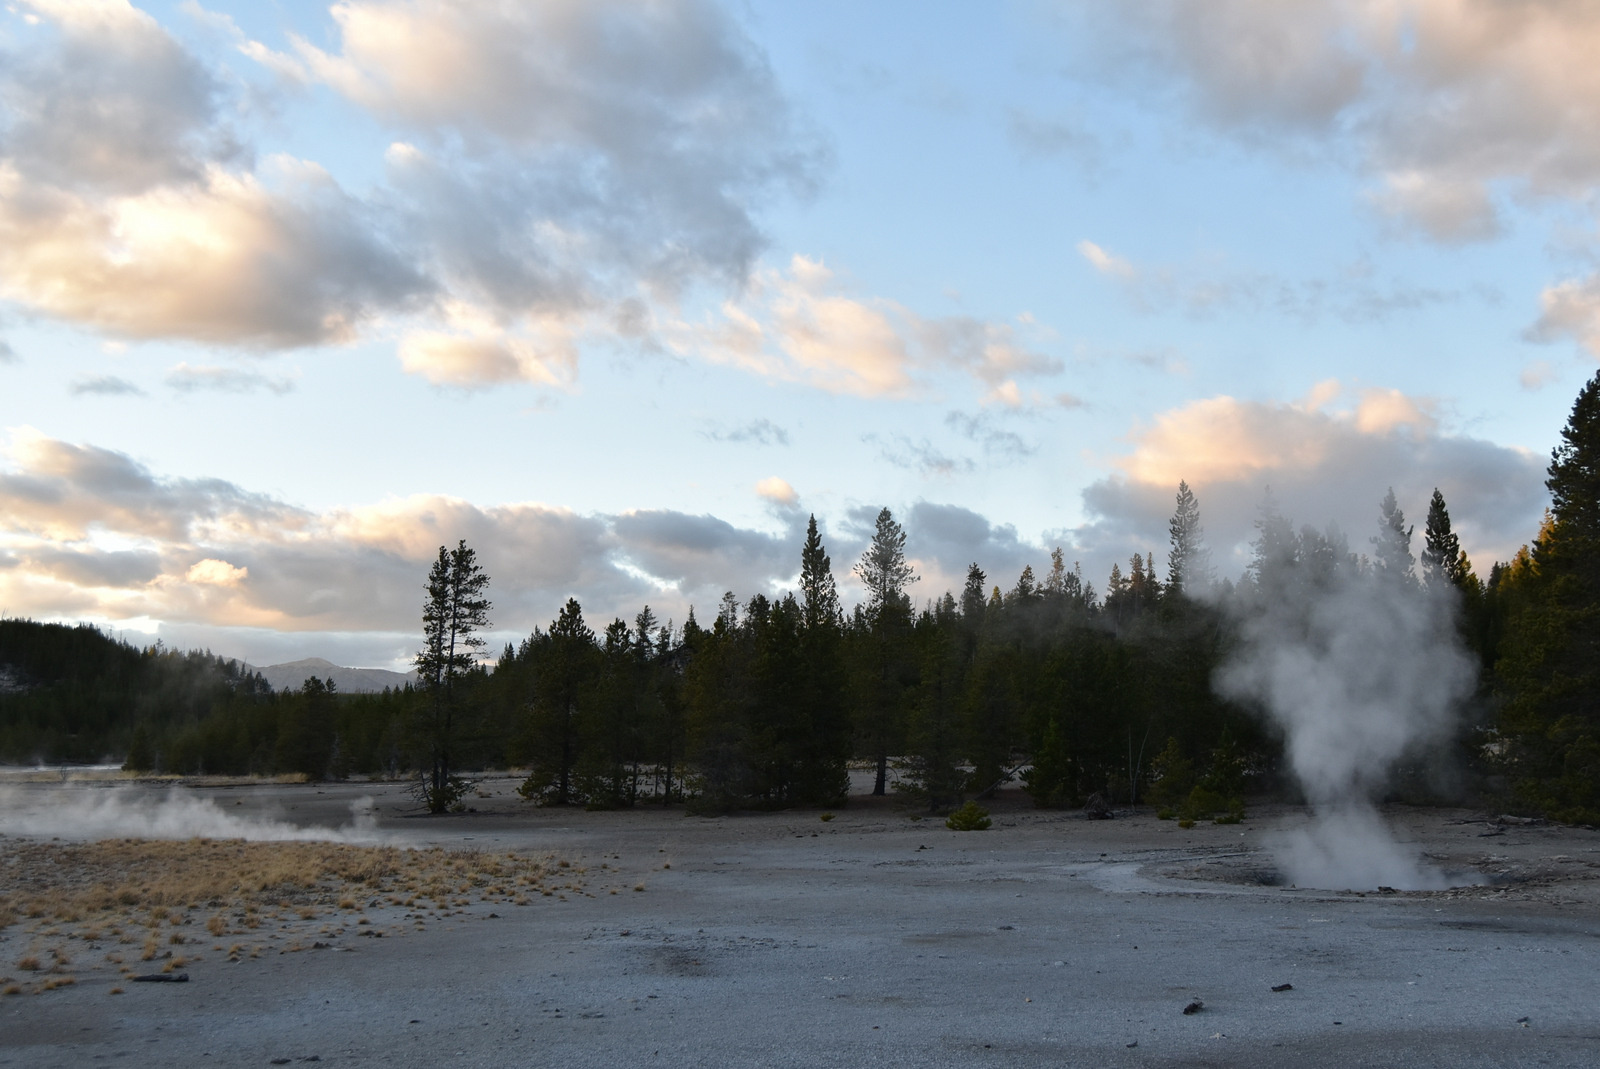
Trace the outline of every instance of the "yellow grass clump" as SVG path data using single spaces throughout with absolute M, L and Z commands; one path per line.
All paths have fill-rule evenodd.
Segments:
M 0 838 L 0 930 L 17 927 L 37 940 L 82 939 L 92 951 L 107 936 L 136 949 L 140 960 L 181 963 L 170 948 L 206 939 L 184 932 L 203 930 L 215 938 L 240 935 L 258 944 L 233 943 L 228 960 L 259 957 L 262 939 L 276 939 L 278 929 L 311 929 L 326 919 L 373 928 L 379 924 L 360 911 L 419 907 L 430 898 L 440 910 L 454 903 L 527 901 L 515 888 L 534 887 L 556 866 L 556 859 L 462 851 L 306 842 L 111 840 L 88 843 L 62 843 Z M 64 986 L 67 954 L 57 946 L 47 966 L 35 952 L 17 962 L 18 970 L 36 975 L 48 972 L 54 981 L 35 990 Z M 119 952 L 102 955 L 116 967 L 124 960 Z

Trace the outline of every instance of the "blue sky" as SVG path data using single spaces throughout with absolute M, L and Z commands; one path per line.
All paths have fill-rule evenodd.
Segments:
M 414 646 L 422 577 L 439 544 L 467 538 L 492 576 L 501 638 L 544 625 L 571 594 L 600 622 L 649 602 L 663 617 L 792 586 L 806 514 L 816 512 L 843 580 L 882 505 L 906 523 L 921 598 L 937 597 L 976 560 L 1002 588 L 1058 545 L 1100 587 L 1112 562 L 1164 549 L 1176 480 L 1194 485 L 1222 571 L 1236 573 L 1266 485 L 1299 523 L 1338 523 L 1362 549 L 1388 485 L 1417 522 L 1438 485 L 1480 573 L 1532 536 L 1544 503 L 1542 466 L 1600 346 L 1600 89 L 1585 59 L 1600 52 L 1600 15 L 1568 4 L 1422 0 L 960 4 L 470 3 L 152 3 L 22 0 L 0 17 L 0 612 L 98 622 L 265 663 L 313 654 L 360 665 L 402 663 Z

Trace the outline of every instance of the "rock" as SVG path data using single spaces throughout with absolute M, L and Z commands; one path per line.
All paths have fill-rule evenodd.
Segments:
M 1185 1015 L 1193 1015 L 1201 1012 L 1204 1008 L 1204 1004 L 1202 1000 L 1196 999 L 1187 1004 L 1181 1012 Z
M 1290 983 L 1284 983 L 1270 987 L 1274 993 L 1292 990 L 1294 986 Z
M 158 973 L 154 974 L 137 975 L 130 978 L 133 982 L 162 983 L 186 983 L 189 979 L 187 973 Z

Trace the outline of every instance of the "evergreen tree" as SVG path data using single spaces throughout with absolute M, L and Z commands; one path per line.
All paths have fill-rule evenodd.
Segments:
M 823 804 L 840 800 L 848 794 L 848 762 L 851 743 L 840 607 L 829 557 L 822 542 L 813 515 L 802 551 L 801 590 L 803 601 L 798 638 L 800 674 L 793 684 L 798 705 L 796 730 L 804 734 L 795 744 L 791 797 L 795 802 Z
M 581 606 L 575 598 L 569 598 L 539 645 L 529 728 L 532 771 L 520 790 L 526 797 L 537 797 L 546 804 L 566 805 L 580 799 L 573 780 L 582 745 L 583 716 L 596 666 L 597 652 L 594 633 L 584 622 Z
M 1425 529 L 1425 543 L 1420 558 L 1422 577 L 1430 591 L 1453 587 L 1459 588 L 1464 577 L 1464 555 L 1460 549 L 1459 538 L 1453 533 L 1448 508 L 1441 492 L 1435 487 L 1430 503 Z
M 1209 587 L 1212 577 L 1209 555 L 1204 547 L 1204 537 L 1198 501 L 1186 482 L 1180 480 L 1176 496 L 1175 512 L 1169 522 L 1168 593 L 1180 596 L 1198 593 Z
M 969 566 L 960 601 L 961 616 L 968 627 L 975 630 L 980 627 L 985 616 L 986 601 L 984 592 L 987 576 L 975 561 Z
M 1023 570 L 1016 584 L 1007 599 L 1007 603 L 1021 609 L 1025 609 L 1038 600 L 1041 596 L 1031 565 L 1026 565 Z
M 1055 547 L 1051 552 L 1051 568 L 1042 585 L 1042 595 L 1048 599 L 1057 599 L 1065 597 L 1067 590 L 1067 578 L 1069 573 L 1065 570 L 1063 553 L 1060 547 Z
M 1280 510 L 1270 486 L 1265 489 L 1254 525 L 1258 533 L 1252 544 L 1252 559 L 1246 574 L 1260 596 L 1271 602 L 1283 596 L 1292 581 L 1299 549 L 1292 525 Z
M 813 513 L 809 520 L 806 538 L 802 551 L 802 561 L 800 587 L 804 613 L 804 629 L 811 630 L 825 626 L 836 628 L 840 613 L 836 584 L 831 572 L 831 562 L 819 534 L 817 522 Z
M 1067 808 L 1078 804 L 1081 800 L 1076 794 L 1077 771 L 1056 717 L 1052 716 L 1048 721 L 1043 737 L 1035 750 L 1031 766 L 1022 776 L 1026 791 L 1038 808 Z
M 1508 758 L 1522 796 L 1557 819 L 1600 824 L 1600 648 L 1600 377 L 1598 373 L 1579 393 L 1550 464 L 1546 484 L 1553 497 L 1549 516 L 1529 559 L 1512 563 L 1513 577 L 1498 582 L 1497 598 L 1511 601 L 1511 613 L 1498 674 L 1508 699 L 1501 715 L 1501 730 L 1509 745 Z
M 489 626 L 487 614 L 491 604 L 484 594 L 490 579 L 477 564 L 475 552 L 462 539 L 454 551 L 442 546 L 427 580 L 423 615 L 425 643 L 412 662 L 428 698 L 426 717 L 421 727 L 430 762 L 419 785 L 419 795 L 431 813 L 445 812 L 463 795 L 468 785 L 456 775 L 452 763 L 466 675 L 475 667 L 476 653 L 485 643 L 476 632 Z
M 915 629 L 919 672 L 909 717 L 906 759 L 896 788 L 925 802 L 932 813 L 960 804 L 967 777 L 961 766 L 962 736 L 959 712 L 961 664 L 960 644 L 954 613 L 942 620 L 927 612 L 918 619 Z
M 1415 561 L 1410 548 L 1414 528 L 1406 526 L 1405 517 L 1390 487 L 1380 505 L 1379 533 L 1370 540 L 1374 547 L 1374 564 L 1379 573 L 1397 582 L 1415 583 L 1413 568 Z
M 865 615 L 870 630 L 872 649 L 869 660 L 867 689 L 863 697 L 862 740 L 877 766 L 873 795 L 886 795 L 888 760 L 891 746 L 897 741 L 902 698 L 905 686 L 904 649 L 910 624 L 910 602 L 904 588 L 918 578 L 905 556 L 906 533 L 885 506 L 876 519 L 874 536 L 854 570 L 867 592 Z

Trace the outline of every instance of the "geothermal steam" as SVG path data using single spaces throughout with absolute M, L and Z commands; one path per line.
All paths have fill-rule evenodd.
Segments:
M 54 787 L 42 790 L 0 789 L 0 833 L 27 836 L 52 836 L 76 840 L 116 838 L 177 839 L 201 838 L 259 841 L 323 841 L 367 844 L 379 840 L 371 797 L 362 797 L 351 804 L 351 823 L 341 828 L 301 827 L 287 822 L 233 814 L 217 806 L 212 799 L 175 787 L 159 798 L 151 798 L 128 788 Z
M 1440 740 L 1449 731 L 1462 701 L 1472 692 L 1474 669 L 1456 634 L 1454 591 L 1423 591 L 1383 574 L 1361 574 L 1343 567 L 1329 576 L 1297 575 L 1277 590 L 1267 591 L 1242 622 L 1240 647 L 1217 674 L 1217 690 L 1226 696 L 1258 704 L 1284 729 L 1288 760 L 1313 810 L 1310 825 L 1282 836 L 1275 850 L 1287 876 L 1297 885 L 1330 888 L 1390 886 L 1403 889 L 1443 888 L 1453 882 L 1397 843 L 1372 802 L 1399 758 Z

